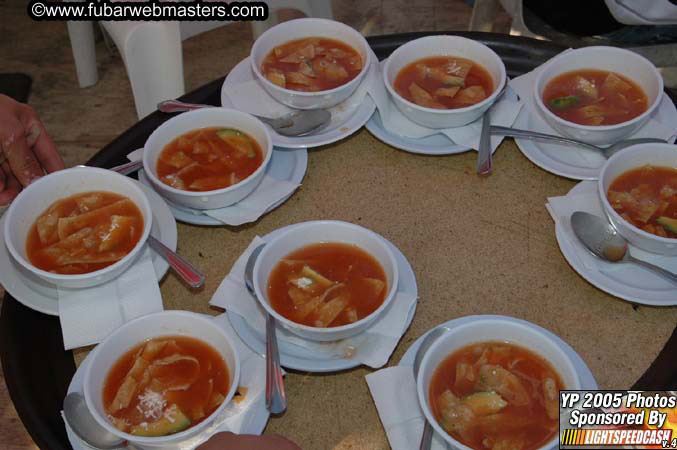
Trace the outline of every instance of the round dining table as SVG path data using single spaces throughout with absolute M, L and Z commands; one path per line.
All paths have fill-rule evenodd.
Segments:
M 224 312 L 207 304 L 218 285 L 252 239 L 292 223 L 320 219 L 335 219 L 356 223 L 378 232 L 401 250 L 414 269 L 419 295 L 416 315 L 387 364 L 394 366 L 417 338 L 437 324 L 459 317 L 480 314 L 500 314 L 524 319 L 550 330 L 569 344 L 585 360 L 601 389 L 667 390 L 677 388 L 677 307 L 649 307 L 618 299 L 589 284 L 568 265 L 557 244 L 553 222 L 545 208 L 546 198 L 566 194 L 577 182 L 541 170 L 522 155 L 513 139 L 505 139 L 494 155 L 494 172 L 486 178 L 475 174 L 476 153 L 472 151 L 448 156 L 432 156 L 407 153 L 383 143 L 363 129 L 336 143 L 309 150 L 308 168 L 301 187 L 290 199 L 255 222 L 247 225 L 210 227 L 178 223 L 178 252 L 207 273 L 207 283 L 199 290 L 190 290 L 171 272 L 160 282 L 165 309 L 183 309 L 214 315 Z M 6 293 L 0 317 L 0 356 L 9 393 L 23 423 L 39 448 L 54 450 L 71 448 L 60 413 L 66 392 L 78 365 L 91 348 L 65 351 L 58 317 L 33 311 Z M 264 433 L 279 433 L 297 442 L 304 449 L 387 449 L 389 444 L 363 377 L 374 371 L 363 366 L 334 373 L 308 373 L 289 369 L 285 381 L 289 404 L 286 413 L 271 418 Z M 367 40 L 380 60 L 386 57 L 401 44 L 429 34 L 455 34 L 484 42 L 501 56 L 511 78 L 526 73 L 564 49 L 554 43 L 491 33 L 412 33 L 371 37 Z M 129 152 L 142 146 L 153 130 L 174 115 L 156 112 L 138 122 L 97 153 L 87 164 L 105 168 L 124 163 Z M 220 106 L 222 77 L 183 96 L 182 101 Z

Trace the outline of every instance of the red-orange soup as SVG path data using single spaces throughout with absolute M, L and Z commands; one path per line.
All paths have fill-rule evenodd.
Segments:
M 56 201 L 40 215 L 29 231 L 26 246 L 26 250 L 29 261 L 37 268 L 58 274 L 83 274 L 102 269 L 113 264 L 128 254 L 136 245 L 142 236 L 144 228 L 144 218 L 136 204 L 126 197 L 110 192 L 87 192 Z
M 203 421 L 223 403 L 230 389 L 228 367 L 217 350 L 201 340 L 184 336 L 165 336 L 151 339 L 130 349 L 112 366 L 106 378 L 102 394 L 103 405 L 110 421 L 121 431 L 140 436 L 164 436 L 182 431 Z
M 677 169 L 668 167 L 660 167 L 648 165 L 625 172 L 612 181 L 607 192 L 607 197 L 612 207 L 626 220 L 635 226 L 650 233 L 663 237 L 677 239 Z
M 177 189 L 191 191 L 208 191 L 225 188 L 240 182 L 252 174 L 263 163 L 263 154 L 256 140 L 244 132 L 229 128 L 209 127 L 191 131 L 172 140 L 161 152 L 157 162 L 157 175 L 162 182 Z
M 646 95 L 636 83 L 620 74 L 607 71 L 585 69 L 564 73 L 551 80 L 545 87 L 542 98 L 544 103 L 549 110 L 558 116 L 568 121 L 583 125 L 611 125 L 625 122 L 634 118 L 645 112 L 648 108 L 648 100 Z
M 487 70 L 480 65 L 470 60 L 458 57 L 440 56 L 433 56 L 420 59 L 409 64 L 399 71 L 394 82 L 396 92 L 409 101 L 424 107 L 439 109 L 453 109 L 467 107 L 480 102 L 492 94 L 494 87 L 493 79 Z
M 276 265 L 272 271 L 268 283 L 268 296 L 272 307 L 279 313 L 288 319 L 301 324 L 318 327 L 333 327 L 350 324 L 367 316 L 383 304 L 388 289 L 384 270 L 376 259 L 357 246 L 340 243 L 318 243 L 297 250 L 289 254 Z
M 309 92 L 329 90 L 347 83 L 356 77 L 361 71 L 363 67 L 363 62 L 359 53 L 350 46 L 338 40 L 316 37 L 312 37 L 291 41 L 274 48 L 265 58 L 262 64 L 261 72 L 270 82 L 286 89 Z
M 560 376 L 548 362 L 528 349 L 504 342 L 482 342 L 461 348 L 446 358 L 434 371 L 430 386 L 430 403 L 433 414 L 442 427 L 457 440 L 472 448 L 504 448 L 528 450 L 542 446 L 556 435 L 559 425 L 559 390 L 564 389 Z

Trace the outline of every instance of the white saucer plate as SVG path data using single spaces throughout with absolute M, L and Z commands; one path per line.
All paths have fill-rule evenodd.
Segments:
M 361 362 L 351 359 L 320 355 L 302 347 L 278 340 L 281 365 L 287 368 L 311 372 L 334 372 L 360 366 Z M 227 312 L 228 317 L 233 327 L 244 342 L 255 352 L 261 355 L 265 355 L 265 335 L 249 326 L 243 317 L 235 313 Z M 398 248 L 387 240 L 383 239 L 393 252 L 397 261 L 399 272 L 399 279 L 398 292 L 405 292 L 417 296 L 418 291 L 415 276 L 412 268 L 405 256 Z M 274 231 L 263 237 L 264 240 L 270 240 L 285 232 L 295 225 L 290 225 Z M 415 302 L 409 313 L 403 333 L 407 330 L 413 319 L 416 308 Z
M 301 184 L 306 172 L 308 157 L 306 148 L 300 148 L 296 149 L 275 147 L 268 167 L 265 173 L 276 179 L 288 181 L 292 183 Z M 187 208 L 165 200 L 175 218 L 182 222 L 196 225 L 215 226 L 222 226 L 226 224 L 197 210 Z M 138 173 L 140 182 L 150 188 L 151 185 L 142 168 Z M 264 214 L 276 208 L 285 202 L 294 192 L 269 207 Z
M 524 320 L 511 317 L 496 315 L 474 315 L 454 319 L 438 325 L 452 328 L 467 323 L 479 320 L 488 319 L 500 319 L 507 320 L 522 324 L 542 332 L 555 341 L 558 346 L 569 356 L 580 379 L 582 390 L 594 390 L 598 389 L 597 383 L 591 371 L 581 357 L 564 341 L 556 335 L 543 328 Z M 423 340 L 432 330 L 430 330 L 418 338 L 407 350 L 398 364 L 398 366 L 413 366 L 416 354 Z M 444 442 L 440 435 L 438 442 Z
M 674 285 L 651 271 L 634 264 L 623 264 L 611 270 L 591 270 L 582 263 L 576 253 L 578 251 L 586 251 L 580 242 L 569 238 L 561 225 L 556 224 L 555 231 L 557 241 L 563 255 L 571 267 L 584 279 L 599 289 L 619 298 L 641 304 L 657 306 L 672 306 L 677 305 L 677 292 Z M 578 194 L 597 193 L 596 183 L 583 182 L 576 185 L 568 194 Z
M 268 421 L 270 415 L 265 405 L 265 374 L 258 373 L 257 367 L 248 362 L 255 358 L 261 357 L 250 351 L 247 347 L 238 337 L 229 325 L 225 315 L 212 318 L 223 327 L 226 332 L 234 341 L 239 351 L 241 363 L 240 386 L 247 386 L 250 393 L 255 392 L 260 393 L 236 414 L 252 413 L 240 430 L 230 430 L 225 427 L 220 427 L 212 432 L 206 431 L 210 435 L 223 431 L 232 431 L 242 434 L 248 434 L 261 435 Z M 83 391 L 84 373 L 91 360 L 91 351 L 77 369 L 69 385 L 68 393 Z M 89 446 L 77 437 L 68 424 L 64 421 L 65 426 L 69 440 L 74 450 L 92 450 Z M 181 450 L 186 450 L 192 447 L 179 444 Z M 241 380 L 247 380 L 252 384 L 247 384 Z M 177 446 L 167 447 L 174 450 Z M 164 447 L 158 447 L 158 450 L 166 449 Z
M 0 284 L 19 302 L 30 308 L 49 315 L 58 316 L 58 296 L 56 287 L 39 279 L 14 262 L 8 252 L 3 240 L 0 244 Z M 139 183 L 146 194 L 152 211 L 153 219 L 151 235 L 173 250 L 177 248 L 177 233 L 176 222 L 169 208 L 163 199 L 152 189 Z M 169 269 L 168 263 L 155 252 L 151 252 L 152 261 L 159 282 Z M 5 219 L 3 215 L 0 219 L 0 230 Z
M 293 148 L 308 148 L 320 146 L 335 142 L 349 136 L 359 130 L 369 119 L 377 107 L 369 95 L 365 95 L 364 101 L 360 105 L 353 114 L 350 115 L 345 122 L 334 125 L 330 128 L 323 129 L 311 135 L 299 137 L 289 137 L 281 135 L 277 133 L 269 127 L 274 146 Z M 230 71 L 225 80 L 221 92 L 221 102 L 223 107 L 233 107 L 232 103 L 225 92 L 225 86 L 229 84 L 241 83 L 253 80 L 255 79 L 250 67 L 249 56 L 240 62 Z M 365 82 L 370 78 L 365 76 Z
M 568 178 L 580 180 L 597 180 L 600 170 L 606 159 L 600 154 L 582 149 L 575 149 L 576 154 L 572 154 L 572 146 L 517 138 L 515 140 L 522 153 L 532 162 L 539 167 L 549 172 Z M 553 134 L 554 130 L 545 124 L 544 119 L 530 114 L 529 108 L 523 107 L 512 127 L 519 129 L 523 129 Z M 670 124 L 677 122 L 677 109 L 665 92 L 663 98 L 656 115 L 660 117 L 660 123 Z M 584 159 L 577 155 L 585 154 Z

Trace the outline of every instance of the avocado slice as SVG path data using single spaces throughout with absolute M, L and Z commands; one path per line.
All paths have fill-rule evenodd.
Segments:
M 250 158 L 256 157 L 256 153 L 253 147 L 249 136 L 237 130 L 229 128 L 224 128 L 216 132 L 219 137 L 240 152 Z
M 657 223 L 663 227 L 666 231 L 677 234 L 677 219 L 670 218 L 665 216 L 662 216 L 657 219 Z
M 164 436 L 176 433 L 188 428 L 191 424 L 190 419 L 174 404 L 168 408 L 164 416 L 156 421 L 147 424 L 147 426 L 136 425 L 131 429 L 130 434 L 139 436 L 150 437 L 155 437 Z
M 576 96 L 572 95 L 571 96 L 567 96 L 555 98 L 549 101 L 548 103 L 551 108 L 558 110 L 563 110 L 577 105 L 580 103 L 580 99 Z

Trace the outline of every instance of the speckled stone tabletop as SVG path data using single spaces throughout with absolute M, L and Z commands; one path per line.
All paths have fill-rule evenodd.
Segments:
M 413 323 L 400 342 L 387 365 L 395 365 L 414 340 L 436 324 L 465 315 L 482 314 L 502 314 L 528 320 L 553 332 L 569 343 L 589 365 L 601 388 L 629 388 L 649 366 L 669 337 L 677 321 L 677 307 L 661 308 L 638 306 L 610 296 L 586 282 L 570 268 L 560 252 L 554 234 L 554 224 L 544 206 L 547 197 L 565 194 L 577 183 L 548 173 L 528 162 L 511 139 L 505 140 L 494 156 L 495 172 L 487 178 L 475 175 L 476 152 L 437 157 L 410 154 L 383 144 L 364 129 L 339 143 L 309 151 L 308 171 L 301 187 L 285 204 L 254 223 L 238 227 L 202 227 L 179 223 L 178 251 L 207 273 L 207 284 L 198 292 L 190 292 L 171 272 L 161 284 L 165 309 L 185 309 L 214 315 L 223 312 L 208 305 L 208 301 L 239 255 L 256 235 L 263 235 L 288 224 L 317 219 L 336 219 L 356 223 L 378 232 L 397 246 L 406 255 L 415 271 L 420 297 Z M 364 379 L 371 369 L 359 368 L 332 374 L 315 374 L 290 371 L 285 380 L 290 405 L 284 416 L 271 418 L 265 433 L 280 433 L 296 441 L 304 449 L 387 449 L 389 445 Z M 75 352 L 79 362 L 86 353 L 87 348 Z

